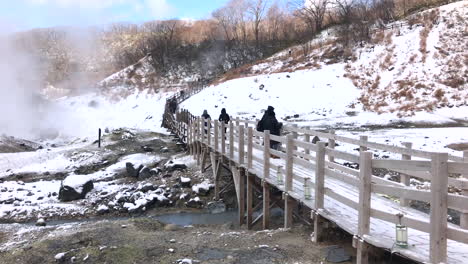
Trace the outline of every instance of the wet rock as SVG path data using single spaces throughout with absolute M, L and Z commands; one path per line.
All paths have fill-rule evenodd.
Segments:
M 129 162 L 128 163 L 127 161 L 126 166 L 127 175 L 132 178 L 136 178 L 138 177 L 138 173 L 139 171 L 134 167 L 133 163 Z
M 157 186 L 155 186 L 149 183 L 145 184 L 143 187 L 142 186 L 140 190 L 144 193 L 148 192 L 149 191 L 153 191 L 157 189 Z
M 164 165 L 167 171 L 172 172 L 178 170 L 178 171 L 182 171 L 187 169 L 187 166 L 185 164 L 181 163 L 177 163 L 171 160 Z
M 35 224 L 36 226 L 40 226 L 42 227 L 46 226 L 46 223 L 44 219 L 43 218 L 39 218 Z
M 154 149 L 150 147 L 145 145 L 146 146 L 141 146 L 142 150 L 146 152 L 153 152 L 154 150 Z
M 179 180 L 180 184 L 182 188 L 190 188 L 191 186 L 191 179 L 186 177 L 180 177 Z
M 83 184 L 75 184 L 73 187 L 68 185 L 63 184 L 60 188 L 59 193 L 59 200 L 65 202 L 82 199 L 85 198 L 87 193 L 91 191 L 94 187 L 94 183 L 90 180 L 88 181 L 87 181 Z
M 150 178 L 153 176 L 150 169 L 147 167 L 143 167 L 139 173 L 138 176 L 139 179 L 142 180 Z
M 216 214 L 221 213 L 226 211 L 226 206 L 223 202 L 219 201 L 215 201 L 213 202 L 209 202 L 207 205 L 207 207 L 208 211 L 212 214 Z
M 100 214 L 104 214 L 109 212 L 109 208 L 105 205 L 100 205 L 97 209 L 97 213 Z
M 195 208 L 199 209 L 203 207 L 203 203 L 199 197 L 196 197 L 189 200 L 189 201 L 185 203 L 187 207 L 191 208 Z

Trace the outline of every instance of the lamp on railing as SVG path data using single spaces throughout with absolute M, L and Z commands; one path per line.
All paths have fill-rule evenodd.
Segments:
M 281 173 L 282 166 L 278 166 L 277 169 L 277 183 L 280 185 L 284 184 L 282 172 Z
M 306 200 L 310 200 L 312 196 L 311 197 L 311 192 L 310 179 L 308 178 L 304 178 L 304 197 Z
M 401 222 L 403 215 L 402 213 L 398 213 L 397 215 L 399 219 L 398 224 L 396 224 L 396 245 L 402 248 L 407 248 L 408 246 L 408 231 L 407 226 L 402 225 Z

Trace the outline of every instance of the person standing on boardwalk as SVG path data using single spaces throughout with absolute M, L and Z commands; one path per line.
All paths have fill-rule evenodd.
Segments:
M 211 117 L 208 113 L 206 109 L 203 112 L 202 116 L 201 116 L 204 120 L 204 125 L 205 129 L 204 130 L 206 135 L 207 133 L 207 129 L 208 123 L 211 119 Z
M 222 108 L 221 113 L 219 117 L 219 121 L 224 122 L 226 124 L 228 124 L 230 120 L 230 118 L 228 114 L 226 113 L 226 109 L 224 108 Z
M 270 130 L 270 134 L 279 136 L 280 135 L 280 131 L 283 125 L 282 123 L 278 122 L 275 116 L 274 107 L 270 106 L 268 106 L 268 107 L 264 114 L 262 118 L 259 122 L 256 127 L 257 131 L 262 132 L 266 130 Z M 279 142 L 272 140 L 270 142 L 270 146 L 272 149 L 279 150 L 280 146 L 280 142 Z

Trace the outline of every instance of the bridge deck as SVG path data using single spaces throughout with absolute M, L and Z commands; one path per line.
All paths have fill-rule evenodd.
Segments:
M 371 217 L 370 234 L 365 237 L 366 241 L 374 246 L 386 249 L 392 252 L 396 252 L 409 258 L 421 262 L 429 263 L 429 246 L 430 238 L 429 233 L 419 231 L 419 230 L 408 228 L 408 239 L 409 247 L 405 249 L 395 246 L 395 224 L 379 219 Z M 326 191 L 324 209 L 319 210 L 320 215 L 333 222 L 341 228 L 351 234 L 357 234 L 358 220 L 358 211 L 355 209 L 328 196 Z M 295 164 L 294 169 L 293 190 L 287 193 L 296 200 L 299 201 L 311 209 L 315 209 L 314 200 L 315 192 L 314 188 L 311 188 L 311 199 L 305 199 L 303 184 L 297 177 L 310 179 L 312 184 L 315 184 L 314 176 L 315 172 L 313 168 L 307 168 Z M 377 194 L 372 193 L 371 200 L 372 207 L 378 206 L 381 210 L 397 215 L 401 211 L 407 216 L 429 222 L 429 215 L 423 212 L 410 208 L 401 206 L 397 203 L 387 197 Z M 278 184 L 277 176 L 277 166 L 286 167 L 285 161 L 281 159 L 271 159 L 270 177 L 263 178 L 263 163 L 255 160 L 252 161 L 252 168 L 248 169 L 250 173 L 274 186 L 282 191 L 286 191 L 284 184 Z M 326 176 L 325 181 L 325 189 L 338 193 L 359 204 L 359 189 L 355 186 Z M 448 251 L 448 263 L 453 264 L 459 264 L 468 263 L 468 244 L 458 242 L 452 240 L 448 240 L 447 253 Z M 238 164 L 239 156 L 235 151 L 232 161 L 227 154 L 222 155 L 230 160 L 238 166 L 246 167 L 247 166 Z M 263 153 L 255 149 L 253 155 L 258 157 Z M 452 228 L 461 229 L 458 225 L 449 224 Z M 222 154 L 214 150 L 211 144 L 210 149 L 220 155 Z

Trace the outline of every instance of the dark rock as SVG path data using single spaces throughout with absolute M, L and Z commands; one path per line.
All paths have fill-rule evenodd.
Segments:
M 0 203 L 7 204 L 13 204 L 15 200 L 14 198 L 10 198 L 8 199 L 3 201 Z
M 213 201 L 215 202 L 210 202 L 207 204 L 207 208 L 211 214 L 216 214 L 221 213 L 226 211 L 226 206 L 223 202 L 219 201 Z
M 259 90 L 263 90 L 265 86 L 262 84 L 259 86 Z
M 290 78 L 290 75 L 286 75 L 287 78 Z
M 126 164 L 126 168 L 127 174 L 129 177 L 136 178 L 138 177 L 139 170 L 135 169 L 134 165 L 132 164 L 134 163 L 128 162 Z
M 41 219 L 38 219 L 35 225 L 38 226 L 42 227 L 46 226 L 46 223 L 44 219 L 43 218 L 39 218 Z
M 142 150 L 146 152 L 153 152 L 154 150 L 154 149 L 150 147 L 145 145 L 146 146 L 141 146 Z
M 180 184 L 182 188 L 190 188 L 191 186 L 191 179 L 189 178 L 184 177 L 180 177 L 179 180 Z
M 185 203 L 187 207 L 192 208 L 198 208 L 198 209 L 203 207 L 203 204 L 200 198 L 198 197 L 194 197 L 196 198 L 191 199 L 187 202 Z
M 300 115 L 298 114 L 296 114 L 292 117 L 297 118 L 299 118 Z
M 143 167 L 139 173 L 138 176 L 138 178 L 142 180 L 150 178 L 153 176 L 150 169 L 147 167 Z
M 34 195 L 34 193 L 30 192 L 28 192 L 27 196 L 29 197 Z
M 157 189 L 158 188 L 151 184 L 148 184 L 144 185 L 141 189 L 141 191 L 145 193 L 149 191 L 153 191 Z
M 38 200 L 43 200 L 44 198 L 45 197 L 41 196 L 36 199 Z
M 82 189 L 81 193 L 77 191 L 72 187 L 64 185 L 61 186 L 59 192 L 59 200 L 65 202 L 82 199 L 85 198 L 87 193 L 91 191 L 94 187 L 94 185 L 92 181 L 88 181 L 82 185 L 81 188 Z
M 57 196 L 58 195 L 57 192 L 52 192 L 52 196 Z

